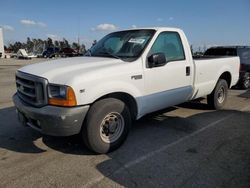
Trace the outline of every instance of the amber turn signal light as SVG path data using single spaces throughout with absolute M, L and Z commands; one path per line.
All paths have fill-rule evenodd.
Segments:
M 48 101 L 49 104 L 52 105 L 59 106 L 72 107 L 77 105 L 77 103 L 76 99 L 75 94 L 72 88 L 68 86 L 67 89 L 67 95 L 66 99 L 56 98 L 50 98 Z

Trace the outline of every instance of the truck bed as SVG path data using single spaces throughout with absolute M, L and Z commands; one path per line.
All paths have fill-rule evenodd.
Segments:
M 194 66 L 195 70 L 194 81 L 194 91 L 192 99 L 195 99 L 210 94 L 213 90 L 221 74 L 227 71 L 227 72 L 231 73 L 232 80 L 229 86 L 228 85 L 229 88 L 237 83 L 239 76 L 239 64 L 235 62 L 239 62 L 239 57 L 217 57 L 215 58 L 210 56 L 208 57 L 204 57 L 200 58 L 194 59 Z
M 193 59 L 196 60 L 203 60 L 214 59 L 229 58 L 233 58 L 229 56 L 193 56 Z

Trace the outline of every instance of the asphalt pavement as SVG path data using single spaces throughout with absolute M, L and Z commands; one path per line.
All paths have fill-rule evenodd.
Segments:
M 128 138 L 121 148 L 111 153 L 104 155 L 96 155 L 86 149 L 78 136 L 64 137 L 55 137 L 45 136 L 27 127 L 21 126 L 18 122 L 11 98 L 15 91 L 14 75 L 16 70 L 21 66 L 32 63 L 36 63 L 41 60 L 22 61 L 0 60 L 0 187 L 93 187 L 223 187 L 227 188 L 244 187 L 250 187 L 250 90 L 230 90 L 227 104 L 223 110 L 217 111 L 209 110 L 204 100 L 185 103 L 148 115 L 133 123 L 132 129 Z

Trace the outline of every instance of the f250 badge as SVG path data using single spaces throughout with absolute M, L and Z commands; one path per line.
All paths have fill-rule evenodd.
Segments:
M 135 75 L 131 76 L 131 79 L 134 80 L 142 79 L 142 75 Z

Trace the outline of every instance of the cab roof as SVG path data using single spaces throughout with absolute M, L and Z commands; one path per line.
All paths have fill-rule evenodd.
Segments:
M 181 29 L 172 27 L 141 27 L 137 28 L 131 28 L 122 30 L 118 30 L 117 32 L 122 31 L 137 30 L 149 30 L 164 31 L 176 31 L 178 32 L 183 31 Z

